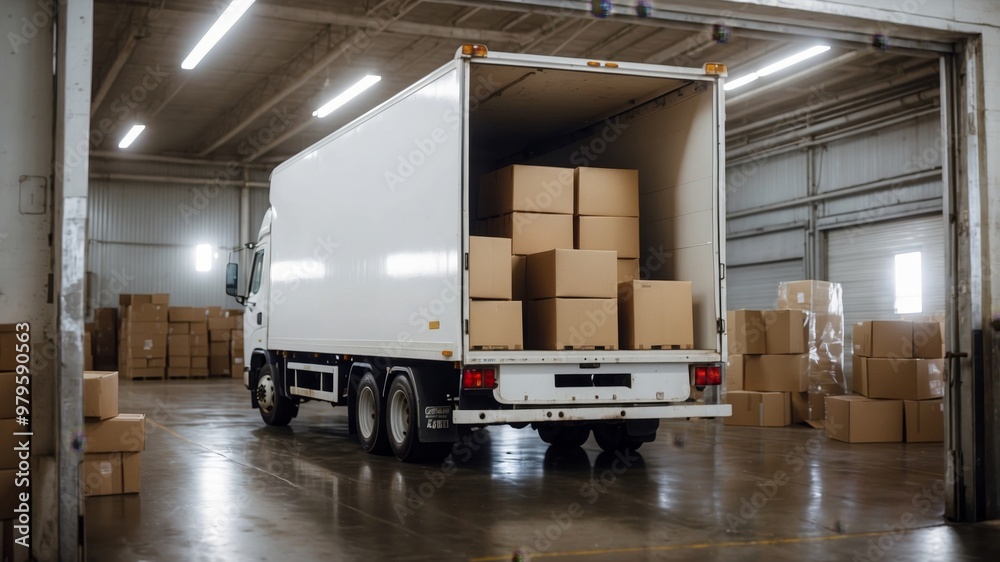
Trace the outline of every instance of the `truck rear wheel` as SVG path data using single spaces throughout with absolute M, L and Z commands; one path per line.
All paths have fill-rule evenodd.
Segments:
M 296 403 L 290 399 L 281 395 L 278 391 L 277 384 L 270 365 L 266 364 L 261 367 L 258 377 L 255 393 L 260 414 L 265 423 L 272 426 L 287 426 L 294 416 L 298 407 Z
M 437 461 L 446 457 L 451 452 L 452 443 L 422 443 L 419 438 L 419 419 L 416 396 L 411 382 L 407 376 L 401 375 L 393 379 L 389 389 L 386 407 L 386 425 L 389 444 L 396 458 L 406 462 Z
M 386 454 L 388 450 L 388 441 L 384 421 L 384 404 L 376 378 L 370 373 L 366 373 L 359 383 L 356 396 L 357 403 L 355 409 L 358 439 L 363 448 L 371 454 Z
M 537 426 L 538 433 L 540 438 L 545 442 L 555 447 L 568 448 L 581 447 L 589 439 L 590 431 L 589 427 L 585 426 L 571 426 L 573 425 L 562 426 L 547 424 Z
M 631 439 L 626 432 L 626 428 L 624 423 L 602 423 L 594 425 L 593 430 L 594 436 L 596 441 L 603 451 L 610 452 L 635 450 L 641 447 L 642 441 Z

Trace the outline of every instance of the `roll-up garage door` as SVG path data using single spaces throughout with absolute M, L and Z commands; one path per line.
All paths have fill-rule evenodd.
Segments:
M 780 281 L 798 280 L 804 278 L 804 268 L 802 259 L 777 262 L 727 267 L 727 309 L 731 310 L 746 309 L 773 309 L 776 305 L 778 286 Z
M 828 268 L 830 281 L 840 282 L 843 286 L 845 317 L 848 326 L 853 322 L 862 320 L 944 318 L 945 307 L 944 224 L 940 215 L 880 223 L 831 231 L 828 236 Z M 896 255 L 920 252 L 920 313 L 899 314 L 896 310 Z M 851 349 L 851 330 L 847 328 L 845 335 L 846 349 Z M 845 368 L 851 371 L 851 359 L 847 355 Z M 916 275 L 911 269 L 910 276 Z

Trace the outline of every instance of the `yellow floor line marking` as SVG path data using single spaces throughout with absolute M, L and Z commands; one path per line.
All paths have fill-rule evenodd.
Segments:
M 531 554 L 529 559 L 552 558 L 575 556 L 594 556 L 614 554 L 625 554 L 718 548 L 733 547 L 762 546 L 790 544 L 880 536 L 890 531 L 879 531 L 866 533 L 831 535 L 815 537 L 803 537 L 749 541 L 738 541 L 655 546 L 643 547 L 630 547 L 541 553 Z M 512 554 L 500 556 L 490 556 L 471 558 L 469 562 L 506 562 L 512 560 Z M 908 532 L 943 526 L 943 524 L 923 527 L 917 527 L 905 530 Z

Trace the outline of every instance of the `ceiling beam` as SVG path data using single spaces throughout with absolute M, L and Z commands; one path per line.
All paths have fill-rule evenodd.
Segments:
M 349 52 L 360 52 L 371 43 L 372 39 L 417 6 L 423 0 L 407 0 L 392 11 L 378 11 L 385 1 L 372 8 L 366 21 L 369 24 L 376 22 L 374 29 L 364 26 L 353 28 L 346 38 L 337 43 L 306 69 L 291 78 L 284 85 L 278 80 L 267 80 L 250 92 L 246 94 L 238 105 L 222 116 L 206 131 L 198 136 L 210 139 L 198 153 L 198 157 L 204 157 L 214 152 L 232 139 L 239 133 L 282 101 L 339 58 Z M 285 69 L 302 66 L 303 55 L 301 53 L 282 64 L 280 68 Z
M 140 38 L 137 28 L 130 25 L 124 28 L 123 32 L 114 43 L 114 47 L 111 52 L 116 53 L 100 81 L 97 89 L 93 96 L 91 103 L 90 116 L 94 117 L 121 71 L 136 49 Z

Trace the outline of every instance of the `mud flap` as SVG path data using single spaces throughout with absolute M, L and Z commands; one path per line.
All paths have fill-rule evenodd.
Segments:
M 396 369 L 408 373 L 417 395 L 418 425 L 419 440 L 424 443 L 447 442 L 456 442 L 458 438 L 457 426 L 452 422 L 452 405 L 448 396 L 458 396 L 458 379 L 452 370 L 431 369 L 416 367 Z

